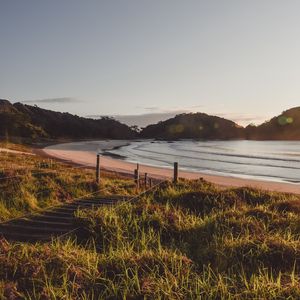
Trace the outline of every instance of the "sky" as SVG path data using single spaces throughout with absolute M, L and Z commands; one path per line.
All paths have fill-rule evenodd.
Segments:
M 148 122 L 183 112 L 203 112 L 229 118 L 243 125 L 253 122 L 257 124 L 289 108 L 300 105 L 300 0 L 254 0 L 248 1 L 234 0 L 194 0 L 105 0 L 53 0 L 49 1 L 31 0 L 0 0 L 0 97 L 15 102 L 21 102 L 59 111 L 66 111 L 83 116 L 112 115 L 134 122 Z

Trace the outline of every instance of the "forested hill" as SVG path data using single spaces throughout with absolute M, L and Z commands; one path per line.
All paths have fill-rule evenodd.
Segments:
M 245 134 L 247 139 L 260 140 L 300 140 L 300 107 L 296 107 L 285 111 L 281 114 L 262 124 L 258 126 L 247 126 L 245 130 Z
M 196 113 L 182 114 L 175 117 L 159 123 L 145 127 L 140 134 L 142 138 L 155 138 L 171 140 L 176 139 L 192 138 L 197 139 L 218 139 L 222 140 L 233 139 L 258 140 L 300 140 L 300 107 L 296 107 L 285 111 L 281 114 L 258 126 L 250 125 L 244 128 L 233 122 L 222 118 L 201 113 Z
M 136 132 L 128 126 L 110 118 L 104 117 L 97 120 L 81 117 L 67 113 L 57 112 L 40 108 L 36 106 L 32 106 L 19 103 L 13 104 L 6 100 L 0 100 L 0 136 L 18 136 L 28 138 L 71 138 L 75 139 L 86 138 L 98 138 L 121 139 L 131 139 L 136 137 Z
M 6 100 L 0 100 L 0 136 L 11 137 L 21 137 L 33 139 L 45 138 L 56 139 L 62 138 L 71 139 L 125 139 L 144 138 L 163 139 L 167 140 L 186 139 L 224 140 L 235 139 L 262 140 L 300 140 L 300 107 L 296 107 L 288 110 L 266 122 L 258 126 L 254 126 L 250 125 L 245 128 L 230 120 L 201 113 L 193 113 L 181 114 L 167 120 L 147 126 L 139 132 L 126 125 L 121 123 L 113 118 L 105 117 L 98 119 L 85 118 L 67 113 L 57 112 L 40 108 L 36 106 L 27 105 L 20 103 L 13 104 Z
M 154 125 L 150 125 L 144 128 L 140 133 L 141 137 L 146 138 L 175 139 L 191 138 L 200 139 L 239 139 L 244 137 L 244 132 L 242 127 L 232 121 L 222 118 L 201 113 L 191 113 L 185 114 L 178 115 L 172 118 Z

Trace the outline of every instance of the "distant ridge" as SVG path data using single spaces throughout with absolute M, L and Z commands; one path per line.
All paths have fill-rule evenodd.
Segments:
M 173 118 L 167 120 L 156 124 L 145 127 L 140 134 L 142 138 L 152 138 L 169 139 L 167 140 L 176 139 L 190 138 L 201 139 L 221 139 L 223 140 L 244 138 L 243 128 L 234 122 L 226 119 L 215 116 L 211 116 L 203 113 L 188 113 L 178 115 Z
M 7 100 L 0 99 L 0 136 L 15 136 L 34 139 L 45 138 L 50 138 L 54 139 L 59 138 L 70 138 L 74 139 L 93 138 L 126 139 L 133 139 L 137 133 L 128 126 L 110 118 L 102 118 L 98 120 L 90 119 L 81 117 L 67 113 L 57 112 L 40 108 L 36 106 L 32 106 L 19 103 L 12 104 Z
M 0 136 L 15 136 L 33 139 L 46 138 L 57 139 L 61 138 L 74 139 L 124 139 L 145 138 L 169 140 L 184 139 L 221 140 L 239 139 L 256 140 L 300 140 L 300 107 L 292 108 L 258 126 L 250 125 L 245 128 L 230 120 L 202 113 L 188 113 L 180 114 L 174 117 L 156 124 L 148 125 L 139 132 L 134 127 L 130 127 L 112 118 L 107 117 L 103 117 L 99 119 L 83 118 L 69 113 L 62 113 L 40 108 L 36 106 L 27 105 L 20 103 L 11 104 L 8 100 L 0 99 Z
M 250 139 L 259 140 L 300 140 L 300 107 L 296 107 L 285 111 L 281 114 L 262 124 L 258 126 L 247 126 L 245 129 L 245 134 L 246 138 Z
M 141 137 L 148 138 L 157 138 L 170 140 L 175 139 L 191 138 L 200 139 L 218 139 L 222 140 L 233 139 L 260 140 L 300 140 L 300 107 L 296 107 L 285 111 L 281 114 L 258 126 L 250 125 L 244 128 L 233 122 L 222 118 L 201 113 L 191 113 L 178 115 L 175 117 L 159 123 L 145 127 L 140 133 Z
M 175 139 L 191 138 L 200 139 L 218 139 L 222 140 L 233 139 L 260 140 L 300 140 L 300 107 L 296 107 L 285 111 L 281 114 L 258 126 L 250 125 L 244 128 L 233 122 L 222 118 L 201 113 L 191 113 L 178 115 L 175 117 L 159 123 L 145 127 L 140 133 L 141 137 L 148 138 L 157 138 L 170 140 Z

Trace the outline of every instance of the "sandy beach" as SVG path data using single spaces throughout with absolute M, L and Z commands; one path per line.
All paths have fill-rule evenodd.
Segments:
M 43 152 L 48 156 L 64 160 L 89 167 L 94 167 L 96 163 L 96 154 L 99 152 L 105 152 L 105 150 L 110 150 L 116 147 L 120 147 L 128 144 L 128 141 L 118 140 L 111 140 L 107 141 L 101 141 L 79 142 L 60 144 L 50 146 L 43 149 Z M 189 179 L 195 179 L 202 178 L 223 187 L 237 187 L 246 186 L 264 189 L 271 191 L 283 192 L 300 194 L 300 188 L 299 184 L 288 183 L 236 178 L 237 177 L 209 175 L 196 172 L 183 171 L 179 169 L 179 177 Z M 119 159 L 117 159 L 102 155 L 100 161 L 101 167 L 107 170 L 133 174 L 136 164 Z M 140 170 L 141 174 L 146 173 L 150 176 L 157 178 L 172 178 L 173 172 L 172 168 L 164 168 L 145 165 L 140 165 Z

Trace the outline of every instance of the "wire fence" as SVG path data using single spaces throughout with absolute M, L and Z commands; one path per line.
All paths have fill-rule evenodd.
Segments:
M 43 175 L 64 173 L 73 170 L 89 169 L 93 168 L 95 172 L 95 167 L 90 164 L 78 165 L 74 166 L 72 162 L 68 165 L 66 160 L 62 163 L 51 160 L 39 162 L 39 165 L 42 170 L 36 172 L 35 169 L 28 170 L 28 168 L 24 174 L 18 174 L 19 170 L 25 170 L 25 168 L 14 170 L 17 174 L 6 176 L 1 176 L 1 170 L 0 173 L 0 182 L 16 178 L 21 178 L 29 176 Z M 114 190 L 112 186 L 106 187 L 100 187 L 100 186 L 101 182 L 98 177 L 100 173 L 100 163 L 96 167 L 96 176 L 90 172 L 85 174 L 93 176 L 86 181 L 77 181 L 68 185 L 64 184 L 62 187 L 67 194 L 70 187 L 80 187 L 84 190 L 84 185 L 87 184 L 86 189 L 91 189 L 98 185 L 99 189 L 90 192 L 90 191 L 78 197 L 69 198 L 65 199 L 70 202 L 89 197 L 102 193 L 110 189 Z M 138 163 L 136 168 L 130 178 L 134 180 L 133 189 L 135 186 L 135 192 L 140 194 L 134 196 L 126 201 L 127 203 L 135 200 L 139 198 L 143 195 L 152 191 L 168 180 L 158 179 L 154 179 L 146 173 L 141 178 L 138 171 L 139 167 Z M 37 192 L 32 192 L 35 198 L 59 188 L 59 186 L 52 186 L 54 187 L 47 188 Z M 0 224 L 12 221 L 12 220 L 26 217 L 41 213 L 41 209 L 37 211 L 29 213 L 0 223 Z M 45 208 L 47 210 L 60 205 L 49 206 Z M 42 185 L 44 183 L 41 182 L 36 184 Z M 59 168 L 52 169 L 57 166 Z M 49 170 L 45 170 L 45 168 L 49 168 Z M 14 169 L 6 169 L 11 171 Z M 114 174 L 119 173 L 114 171 Z
M 117 209 L 122 208 L 124 204 L 125 205 L 139 199 L 143 196 L 151 192 L 152 192 L 161 186 L 165 183 L 170 182 L 169 180 L 163 180 L 161 181 L 147 189 L 135 196 L 130 198 L 127 200 L 123 200 L 121 204 L 118 204 Z M 51 242 L 56 240 L 60 240 L 68 237 L 72 234 L 77 232 L 77 231 L 81 229 L 80 227 L 76 227 L 67 232 L 60 235 L 54 238 L 53 237 Z
M 43 189 L 32 193 L 36 199 L 41 199 L 41 195 L 48 193 L 51 198 L 51 191 L 56 192 L 62 192 L 62 197 L 65 197 L 65 201 L 61 201 L 57 204 L 48 206 L 43 209 L 38 209 L 35 211 L 26 213 L 20 216 L 9 219 L 0 223 L 2 225 L 20 219 L 30 219 L 52 210 L 60 207 L 64 203 L 76 203 L 77 200 L 83 200 L 89 198 L 102 200 L 98 196 L 106 197 L 102 195 L 109 191 L 111 192 L 107 199 L 118 196 L 112 192 L 115 190 L 113 185 L 103 186 L 102 169 L 100 173 L 100 156 L 97 155 L 96 165 L 88 164 L 74 165 L 74 162 L 65 160 L 62 162 L 57 162 L 52 160 L 46 161 L 42 161 L 28 169 L 20 167 L 17 169 L 10 168 L 4 169 L 0 169 L 0 183 L 7 181 L 7 184 L 13 184 L 9 180 L 17 178 L 25 178 L 29 176 L 37 176 L 35 183 L 38 187 Z M 158 178 L 145 173 L 140 177 L 140 169 L 138 163 L 136 168 L 131 174 L 126 173 L 126 178 L 131 184 L 132 192 L 135 193 L 132 197 L 123 196 L 121 203 L 118 201 L 117 209 L 123 207 L 123 205 L 137 201 L 143 196 L 153 192 L 167 182 L 171 181 L 164 178 Z M 75 181 L 66 184 L 65 182 L 57 182 L 51 187 L 47 187 L 43 188 L 43 175 L 55 174 L 63 176 L 69 172 L 74 176 L 80 176 L 71 178 Z M 52 237 L 52 241 L 68 237 L 81 228 L 77 227 L 55 237 Z M 174 162 L 174 173 L 173 182 L 176 183 L 178 178 L 178 164 Z M 120 178 L 124 178 L 124 173 L 114 170 L 106 170 L 104 171 L 116 175 Z M 71 190 L 71 188 L 78 186 L 78 190 L 75 193 L 75 189 Z M 73 194 L 81 194 L 79 196 L 69 196 Z M 87 172 L 75 172 L 84 170 L 85 168 Z M 56 179 L 62 179 L 58 175 Z M 13 171 L 16 174 L 9 174 Z M 77 210 L 80 207 L 79 201 Z M 4 176 L 7 171 L 8 175 Z

